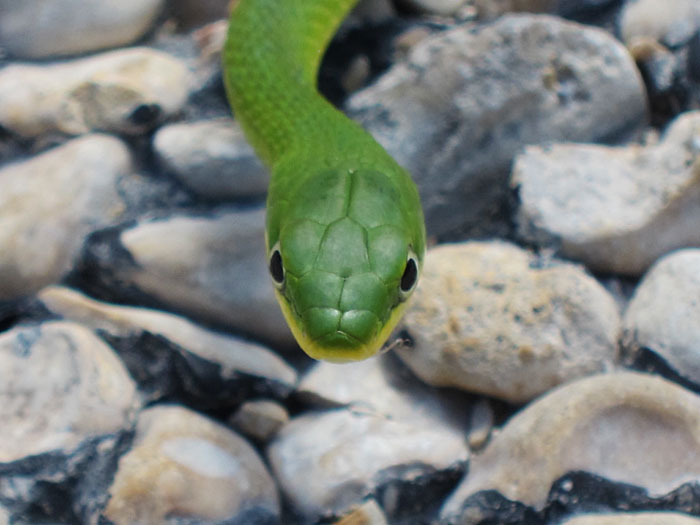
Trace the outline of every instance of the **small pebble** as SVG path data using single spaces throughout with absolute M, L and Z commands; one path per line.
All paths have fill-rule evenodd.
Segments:
M 265 400 L 253 400 L 242 404 L 235 414 L 231 417 L 230 422 L 234 427 L 244 434 L 260 441 L 265 442 L 274 436 L 289 420 L 289 415 L 285 407 L 273 401 Z

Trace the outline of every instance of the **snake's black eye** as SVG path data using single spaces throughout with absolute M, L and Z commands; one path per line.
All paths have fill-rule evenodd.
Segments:
M 415 258 L 412 255 L 408 257 L 405 268 L 400 281 L 400 291 L 405 295 L 410 293 L 416 285 L 418 278 L 418 264 Z
M 274 283 L 277 287 L 281 287 L 284 283 L 284 279 L 285 275 L 281 254 L 278 248 L 274 248 L 271 253 L 269 261 L 269 271 Z

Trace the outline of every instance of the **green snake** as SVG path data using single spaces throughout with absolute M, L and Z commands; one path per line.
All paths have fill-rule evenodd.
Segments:
M 358 0 L 239 0 L 232 13 L 223 55 L 224 80 L 230 104 L 250 143 L 271 172 L 266 215 L 266 250 L 270 273 L 282 312 L 300 347 L 312 358 L 338 362 L 362 360 L 377 353 L 394 330 L 417 283 L 425 250 L 425 227 L 418 192 L 409 174 L 361 127 L 332 106 L 316 89 L 316 74 L 325 48 L 341 22 Z

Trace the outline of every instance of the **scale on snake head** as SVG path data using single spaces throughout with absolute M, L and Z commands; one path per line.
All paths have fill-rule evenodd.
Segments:
M 355 361 L 371 357 L 381 349 L 402 316 L 420 275 L 425 249 L 425 227 L 418 192 L 409 174 L 365 131 L 326 101 L 316 90 L 316 73 L 323 53 L 339 24 L 358 0 L 239 0 L 232 13 L 223 59 L 225 82 L 229 101 L 251 144 L 272 172 L 267 201 L 266 246 L 270 275 L 284 316 L 299 345 L 310 357 L 336 362 Z

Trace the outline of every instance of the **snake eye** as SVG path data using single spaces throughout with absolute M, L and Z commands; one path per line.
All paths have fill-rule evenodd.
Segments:
M 280 251 L 277 245 L 273 249 L 270 256 L 269 263 L 269 271 L 273 281 L 276 287 L 280 288 L 284 284 L 284 280 L 285 274 L 283 265 L 282 258 Z
M 405 268 L 400 281 L 400 291 L 404 297 L 411 293 L 415 287 L 418 280 L 418 264 L 416 259 L 413 255 L 409 255 Z

